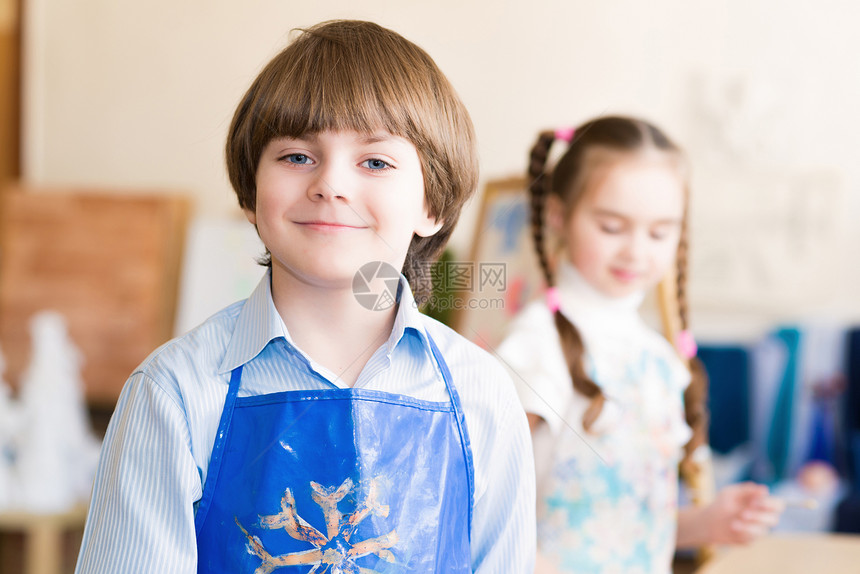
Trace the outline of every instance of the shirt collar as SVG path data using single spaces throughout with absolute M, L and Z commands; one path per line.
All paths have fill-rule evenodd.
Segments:
M 254 291 L 246 301 L 241 310 L 223 360 L 219 368 L 219 374 L 231 371 L 237 367 L 246 363 L 255 357 L 274 339 L 285 336 L 286 330 L 282 320 L 275 307 L 271 293 L 271 269 L 261 279 Z
M 287 329 L 274 304 L 271 292 L 271 271 L 267 271 L 241 310 L 223 360 L 219 368 L 219 373 L 226 373 L 252 360 L 274 339 L 283 338 L 294 346 Z M 397 297 L 399 304 L 391 334 L 385 344 L 386 354 L 390 356 L 397 345 L 407 333 L 415 334 L 430 352 L 430 346 L 422 319 L 410 287 L 405 277 L 401 273 Z
M 645 297 L 645 292 L 638 292 L 622 297 L 609 297 L 601 293 L 590 284 L 576 267 L 566 261 L 561 261 L 559 265 L 558 280 L 559 296 L 562 310 L 573 319 L 580 320 L 596 316 L 603 320 L 609 319 L 624 320 L 638 318 L 638 310 Z
M 401 273 L 397 297 L 399 304 L 391 334 L 386 344 L 386 351 L 390 355 L 396 346 L 408 331 L 417 335 L 427 349 L 431 350 L 421 314 L 410 287 L 405 277 Z

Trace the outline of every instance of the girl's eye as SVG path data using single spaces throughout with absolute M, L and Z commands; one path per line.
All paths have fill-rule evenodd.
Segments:
M 380 159 L 369 159 L 361 163 L 361 165 L 375 171 L 381 171 L 387 169 L 391 167 L 388 163 Z
M 305 165 L 311 163 L 310 158 L 304 154 L 297 153 L 287 155 L 283 158 L 290 163 L 298 165 Z
M 660 241 L 664 240 L 668 238 L 672 235 L 676 228 L 673 226 L 663 226 L 651 230 L 650 233 L 651 238 L 655 240 Z
M 610 234 L 618 234 L 622 232 L 622 228 L 620 226 L 603 224 L 599 228 L 604 232 Z

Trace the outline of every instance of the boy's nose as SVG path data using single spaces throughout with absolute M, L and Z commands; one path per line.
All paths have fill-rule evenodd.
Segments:
M 309 199 L 314 200 L 323 200 L 344 199 L 348 196 L 349 184 L 347 174 L 336 165 L 329 163 L 328 165 L 324 164 L 316 171 L 316 177 L 310 184 L 307 191 Z
M 322 199 L 327 200 L 334 199 L 339 195 L 323 177 L 319 177 L 314 180 L 308 188 L 308 197 L 312 200 L 318 200 Z

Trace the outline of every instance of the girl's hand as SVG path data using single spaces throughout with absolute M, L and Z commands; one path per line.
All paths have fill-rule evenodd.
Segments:
M 703 518 L 708 524 L 710 543 L 717 544 L 746 544 L 768 533 L 778 522 L 785 505 L 783 501 L 770 497 L 766 486 L 750 482 L 728 485 L 719 492 L 713 503 L 704 509 Z

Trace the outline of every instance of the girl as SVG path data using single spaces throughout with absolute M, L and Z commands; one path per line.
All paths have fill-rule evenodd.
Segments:
M 692 360 L 689 370 L 672 345 L 644 324 L 636 311 L 645 295 L 677 264 L 677 302 L 682 330 L 686 328 L 687 187 L 682 153 L 659 129 L 641 120 L 603 116 L 575 129 L 542 133 L 532 151 L 529 175 L 533 234 L 539 263 L 548 287 L 545 300 L 530 304 L 516 320 L 498 352 L 512 371 L 532 429 L 538 476 L 537 510 L 539 563 L 550 572 L 670 573 L 674 547 L 747 542 L 776 522 L 780 503 L 767 497 L 767 488 L 752 484 L 734 485 L 722 491 L 708 507 L 677 511 L 678 467 L 692 468 L 692 453 L 705 443 L 705 384 L 699 364 Z M 561 139 L 569 145 L 551 174 L 544 172 L 551 145 Z M 678 349 L 691 359 L 695 354 L 693 341 L 683 330 Z M 552 259 L 544 241 L 550 233 L 558 240 L 561 256 Z

